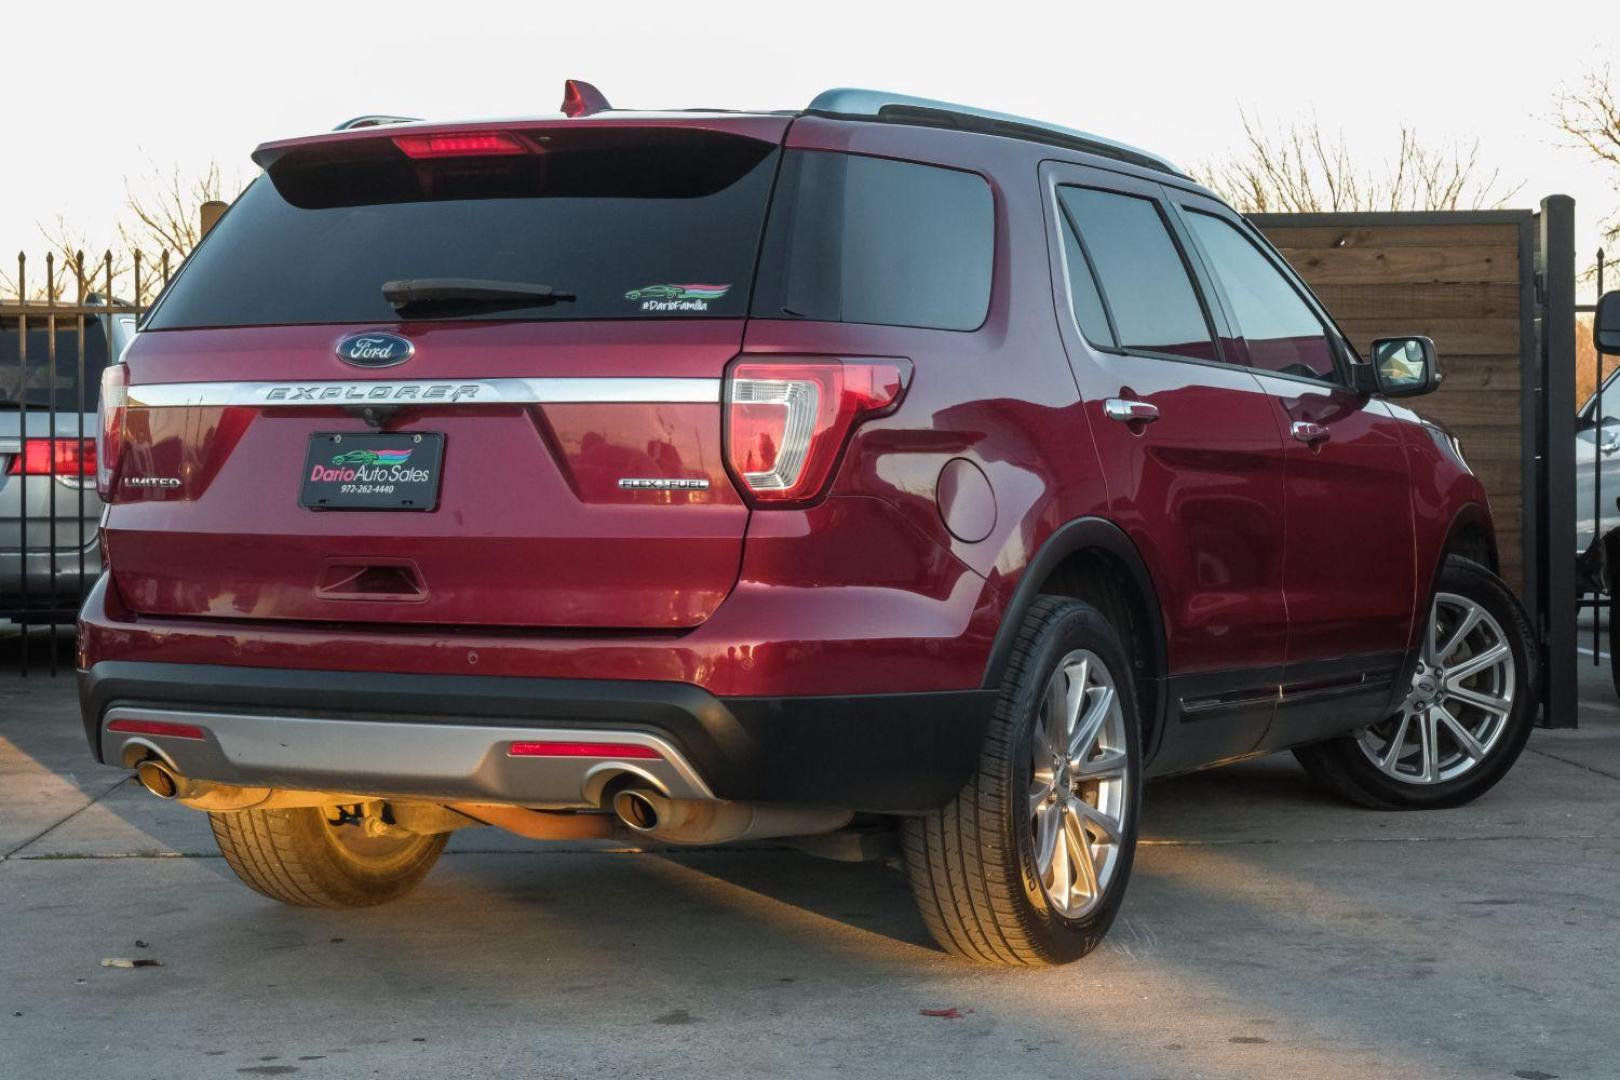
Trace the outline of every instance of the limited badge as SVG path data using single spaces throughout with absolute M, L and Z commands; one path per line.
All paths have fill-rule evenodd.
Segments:
M 684 284 L 666 283 L 645 286 L 625 292 L 625 299 L 640 302 L 640 311 L 661 312 L 707 311 L 710 301 L 718 300 L 725 296 L 730 289 L 730 284 Z

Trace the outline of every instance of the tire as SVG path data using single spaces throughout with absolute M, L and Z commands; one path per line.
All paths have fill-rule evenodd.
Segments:
M 1501 780 L 1521 754 L 1533 725 L 1538 701 L 1539 647 L 1518 600 L 1505 584 L 1485 567 L 1459 556 L 1450 556 L 1442 567 L 1423 633 L 1424 653 L 1400 712 L 1362 731 L 1293 751 L 1310 776 L 1350 801 L 1380 810 L 1435 809 L 1461 806 L 1481 796 Z M 1447 639 L 1467 621 L 1468 604 L 1477 607 L 1484 615 L 1446 657 L 1432 657 L 1436 624 Z M 1504 668 L 1501 661 L 1467 676 L 1455 675 L 1497 648 L 1505 645 L 1511 668 Z M 1500 713 L 1470 703 L 1486 699 L 1511 705 Z
M 448 834 L 422 835 L 392 829 L 397 835 L 366 837 L 356 825 L 330 825 L 322 808 L 298 808 L 209 813 L 212 830 L 224 859 L 243 882 L 265 896 L 291 905 L 331 908 L 367 907 L 396 899 L 414 888 L 431 870 L 445 846 Z
M 1039 597 L 1020 629 L 1000 695 L 994 706 L 975 774 L 945 808 L 905 821 L 904 847 L 911 888 L 927 928 L 946 951 L 980 962 L 1032 966 L 1071 963 L 1093 950 L 1104 937 L 1123 899 L 1134 857 L 1140 801 L 1140 724 L 1130 665 L 1118 634 L 1097 609 L 1070 598 Z M 1083 737 L 1080 753 L 1060 764 L 1046 725 L 1057 699 L 1048 700 L 1052 684 L 1066 688 L 1081 682 L 1087 692 L 1071 696 L 1059 689 L 1065 717 L 1080 712 L 1065 730 L 1098 731 Z M 1044 878 L 1037 847 L 1050 853 Z M 1085 839 L 1083 861 L 1075 834 Z M 1095 818 L 1073 804 L 1083 802 Z M 1112 822 L 1112 839 L 1102 823 Z M 1112 700 L 1098 692 L 1112 688 Z

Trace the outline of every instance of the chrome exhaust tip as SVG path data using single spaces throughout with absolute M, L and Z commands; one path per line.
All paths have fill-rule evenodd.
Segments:
M 610 804 L 617 818 L 632 831 L 665 842 L 681 844 L 709 844 L 831 832 L 846 826 L 853 816 L 852 811 L 829 808 L 772 805 L 711 799 L 701 800 L 672 799 L 658 791 L 644 788 L 630 788 L 616 792 Z
M 180 791 L 180 780 L 170 768 L 157 759 L 148 759 L 139 763 L 136 769 L 137 780 L 145 789 L 160 799 L 171 800 L 176 799 Z
M 620 820 L 628 827 L 638 832 L 652 832 L 658 828 L 661 818 L 659 808 L 648 793 L 634 789 L 619 791 L 612 799 L 612 808 Z

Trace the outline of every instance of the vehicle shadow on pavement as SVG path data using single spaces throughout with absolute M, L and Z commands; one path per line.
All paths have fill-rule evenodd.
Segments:
M 737 1044 L 768 1054 L 847 1055 L 897 1044 L 933 1058 L 937 1075 L 1023 1075 L 1002 1054 L 1060 1044 L 1082 1054 L 1100 1076 L 1219 1075 L 1511 1076 L 1515 1069 L 1574 1076 L 1602 1050 L 1590 946 L 1620 891 L 1614 862 L 1598 868 L 1567 840 L 1515 845 L 1492 834 L 1550 830 L 1552 807 L 1534 812 L 1535 792 L 1555 791 L 1559 810 L 1599 805 L 1605 791 L 1581 769 L 1533 757 L 1471 812 L 1390 816 L 1351 809 L 1320 793 L 1286 755 L 1149 785 L 1136 873 L 1110 937 L 1081 965 L 1045 972 L 991 970 L 952 959 L 930 942 L 901 873 L 881 864 L 836 864 L 776 846 L 631 852 L 611 845 L 532 844 L 492 833 L 463 833 L 417 893 L 395 904 L 356 913 L 285 908 L 246 891 L 217 857 L 55 862 L 60 853 L 137 854 L 147 849 L 213 855 L 204 816 L 149 797 L 88 757 L 67 680 L 41 681 L 24 692 L 0 686 L 0 736 L 26 761 L 30 782 L 101 796 L 4 869 L 31 930 L 11 943 L 19 969 L 54 978 L 147 939 L 166 966 L 149 980 L 180 989 L 226 1030 L 243 1022 L 207 985 L 320 985 L 298 1026 L 314 1052 L 359 1043 L 331 1014 L 331 1001 L 359 996 L 388 1002 L 387 1011 L 450 1053 L 457 1027 L 443 1019 L 445 986 L 564 1047 L 579 1032 L 656 1035 L 639 1053 L 688 1044 L 699 1055 Z M 130 897 L 119 920 L 102 920 L 97 895 Z M 805 1044 L 806 1009 L 838 1039 Z M 1535 1034 L 1536 1017 L 1560 1017 L 1551 1045 Z M 918 1010 L 959 1007 L 962 1020 L 935 1020 Z M 79 950 L 73 927 L 99 926 Z

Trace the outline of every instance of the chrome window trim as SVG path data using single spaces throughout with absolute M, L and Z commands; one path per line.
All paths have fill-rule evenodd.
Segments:
M 715 403 L 721 402 L 721 379 L 703 378 L 615 377 L 550 378 L 388 379 L 326 381 L 222 382 L 162 383 L 129 386 L 127 406 L 139 408 L 248 406 L 257 407 L 299 407 L 367 404 Z

